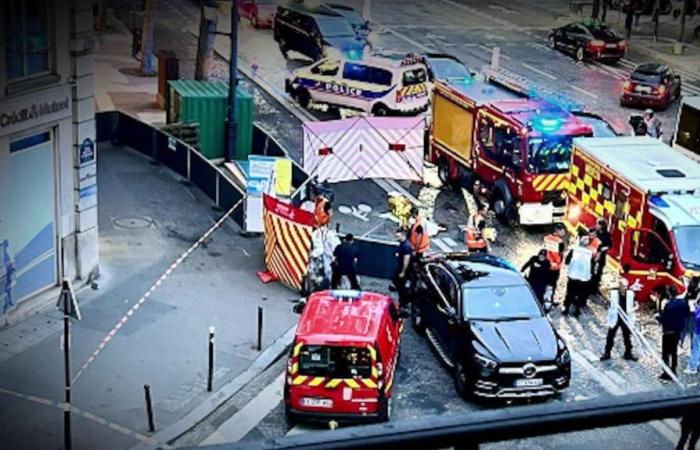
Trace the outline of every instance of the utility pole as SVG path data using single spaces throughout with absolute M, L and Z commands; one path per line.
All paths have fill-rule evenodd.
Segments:
M 196 80 L 208 81 L 210 77 L 213 55 L 215 35 L 218 21 L 218 14 L 216 0 L 201 0 L 200 9 L 200 22 L 196 63 L 195 76 Z
M 72 450 L 71 423 L 71 381 L 70 358 L 70 321 L 71 317 L 80 320 L 81 317 L 78 304 L 73 291 L 72 286 L 69 280 L 64 278 L 62 282 L 62 289 L 58 301 L 57 306 L 63 313 L 64 330 L 63 337 L 64 367 L 65 381 L 64 389 L 65 395 L 64 424 L 64 450 Z
M 145 10 L 142 24 L 141 41 L 141 49 L 142 57 L 140 67 L 142 74 L 147 75 L 152 75 L 156 73 L 155 59 L 153 55 L 156 5 L 157 0 L 145 0 Z
M 225 161 L 231 161 L 236 149 L 237 133 L 236 110 L 236 92 L 238 83 L 237 68 L 238 25 L 238 10 L 236 1 L 232 1 L 231 9 L 230 54 L 230 61 L 229 96 L 227 144 L 225 151 Z

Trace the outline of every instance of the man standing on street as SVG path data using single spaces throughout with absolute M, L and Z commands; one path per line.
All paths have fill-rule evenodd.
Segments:
M 637 360 L 632 351 L 631 333 L 628 324 L 633 327 L 634 321 L 634 312 L 636 308 L 634 297 L 634 292 L 630 289 L 628 280 L 620 275 L 618 289 L 611 289 L 609 293 L 609 307 L 607 317 L 608 330 L 604 354 L 599 359 L 603 361 L 611 359 L 611 352 L 614 345 L 614 339 L 620 327 L 622 331 L 625 349 L 624 358 L 633 361 Z M 622 317 L 621 312 L 626 315 L 627 323 Z
M 587 233 L 583 229 L 580 235 L 578 244 L 568 253 L 565 261 L 568 266 L 567 273 L 568 278 L 563 313 L 564 315 L 568 315 L 570 308 L 574 310 L 573 315 L 577 318 L 589 292 L 589 283 L 591 279 L 593 266 L 593 252 L 588 248 L 589 242 L 589 238 Z
M 596 260 L 595 269 L 592 280 L 592 291 L 596 292 L 600 289 L 600 284 L 605 266 L 607 261 L 607 254 L 612 244 L 612 240 L 610 234 L 607 229 L 607 223 L 605 219 L 599 218 L 596 224 L 595 233 L 599 243 Z
M 338 289 L 343 276 L 347 277 L 353 290 L 360 290 L 356 272 L 356 266 L 359 255 L 357 248 L 354 242 L 354 236 L 348 233 L 344 238 L 342 243 L 335 248 L 334 252 L 333 269 L 331 285 L 332 289 Z
M 644 115 L 644 120 L 646 127 L 648 136 L 661 140 L 663 135 L 661 123 L 659 119 L 654 115 L 654 111 L 651 109 L 646 109 Z
M 661 313 L 657 318 L 661 324 L 663 333 L 662 338 L 662 357 L 665 364 L 670 367 L 671 370 L 675 375 L 677 366 L 677 355 L 679 340 L 681 332 L 685 329 L 690 312 L 687 302 L 683 299 L 677 297 L 675 288 L 669 289 L 671 297 Z M 671 377 L 664 371 L 658 378 L 665 381 L 670 381 Z
M 402 230 L 397 229 L 395 233 L 395 240 L 399 243 L 396 254 L 397 260 L 397 269 L 393 281 L 393 283 L 398 293 L 400 308 L 405 311 L 408 306 L 410 299 L 407 284 L 409 278 L 412 261 L 413 252 L 413 248 Z
M 555 226 L 554 232 L 544 237 L 544 246 L 550 266 L 550 274 L 548 283 L 552 288 L 552 303 L 556 305 L 554 296 L 560 275 L 560 271 L 565 249 L 565 243 L 566 231 L 563 225 L 559 223 Z
M 409 227 L 408 239 L 413 249 L 416 260 L 420 260 L 429 248 L 430 244 L 430 239 L 422 219 L 417 208 L 413 208 L 411 212 L 411 217 L 409 220 Z

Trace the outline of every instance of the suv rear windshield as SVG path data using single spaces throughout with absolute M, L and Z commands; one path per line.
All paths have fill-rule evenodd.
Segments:
M 299 374 L 309 376 L 320 376 L 336 378 L 348 378 L 357 377 L 366 378 L 370 376 L 371 372 L 371 361 L 369 353 L 366 348 L 331 346 L 311 346 L 303 346 L 299 355 Z
M 423 68 L 415 68 L 417 69 L 408 70 L 403 73 L 403 85 L 408 86 L 420 84 L 425 82 L 427 77 L 426 72 Z
M 322 17 L 317 17 L 316 19 L 319 29 L 324 37 L 355 37 L 355 31 L 346 19 L 339 17 L 332 17 L 328 18 Z
M 588 27 L 588 28 L 595 39 L 600 39 L 605 41 L 619 39 L 618 35 L 610 28 L 603 26 L 596 27 L 594 26 Z
M 637 82 L 653 84 L 657 84 L 661 82 L 661 75 L 657 73 L 648 73 L 640 71 L 633 71 L 630 76 L 631 80 Z

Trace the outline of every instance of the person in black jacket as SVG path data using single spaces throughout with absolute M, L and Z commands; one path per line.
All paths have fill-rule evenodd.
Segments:
M 657 319 L 661 323 L 663 332 L 662 339 L 662 357 L 665 364 L 670 367 L 672 372 L 675 374 L 677 365 L 677 355 L 679 340 L 682 331 L 685 329 L 690 312 L 688 304 L 685 300 L 677 297 L 677 292 L 674 286 L 670 286 L 668 295 L 670 299 Z M 665 371 L 658 377 L 666 382 L 672 379 Z
M 545 249 L 541 249 L 537 255 L 531 257 L 521 269 L 522 272 L 528 271 L 526 278 L 540 303 L 544 305 L 546 288 L 549 284 L 550 274 L 551 274 L 550 263 L 547 258 L 547 253 Z
M 685 414 L 681 420 L 681 435 L 676 447 L 677 450 L 685 450 L 687 441 L 688 444 L 687 449 L 695 449 L 697 443 L 700 437 L 700 413 L 694 411 Z

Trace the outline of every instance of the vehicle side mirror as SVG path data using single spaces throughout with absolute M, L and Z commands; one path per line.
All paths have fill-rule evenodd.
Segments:
M 295 303 L 292 309 L 294 313 L 298 314 L 302 313 L 306 303 L 306 299 L 305 298 L 301 298 L 298 302 Z

